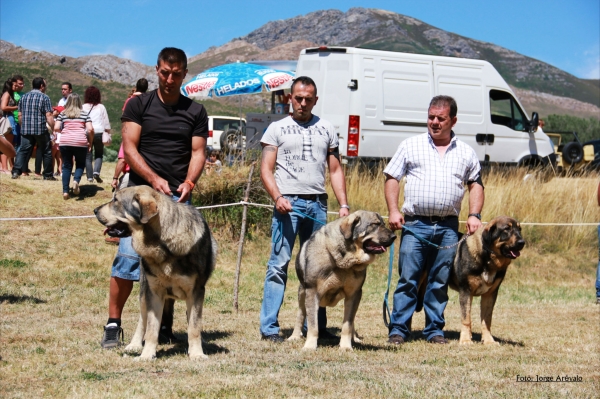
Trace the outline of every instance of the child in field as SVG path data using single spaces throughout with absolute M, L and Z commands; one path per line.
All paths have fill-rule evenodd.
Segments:
M 220 174 L 221 173 L 222 165 L 221 161 L 218 159 L 221 153 L 217 150 L 212 150 L 210 153 L 209 158 L 206 160 L 205 165 L 206 174 L 208 175 L 212 173 L 213 171 L 218 174 Z

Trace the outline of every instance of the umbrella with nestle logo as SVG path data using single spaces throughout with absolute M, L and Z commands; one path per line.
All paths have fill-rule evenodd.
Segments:
M 181 87 L 182 94 L 193 99 L 205 99 L 211 97 L 221 97 L 248 94 L 255 94 L 263 92 L 273 92 L 290 88 L 295 76 L 294 72 L 270 68 L 262 65 L 238 62 L 219 66 L 211 68 L 197 75 Z M 244 149 L 241 131 L 231 129 L 221 135 L 220 139 L 209 137 L 209 144 L 223 143 L 221 150 L 226 151 Z M 241 96 L 240 99 L 240 126 L 242 126 L 241 105 Z M 274 93 L 271 102 L 274 103 Z
M 196 99 L 211 97 L 220 97 L 245 94 L 253 94 L 260 93 L 264 91 L 270 92 L 290 88 L 294 77 L 294 73 L 290 71 L 278 70 L 264 67 L 260 65 L 245 63 L 233 63 L 215 67 L 207 70 L 199 74 L 190 81 L 181 87 L 182 94 L 188 97 Z

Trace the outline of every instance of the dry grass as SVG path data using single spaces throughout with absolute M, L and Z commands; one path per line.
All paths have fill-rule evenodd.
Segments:
M 387 277 L 387 258 L 381 257 L 370 269 L 356 325 L 365 342 L 350 353 L 339 352 L 334 345 L 320 346 L 315 353 L 301 352 L 302 342 L 277 345 L 259 341 L 258 318 L 269 239 L 257 233 L 246 244 L 242 271 L 239 314 L 232 313 L 232 292 L 237 246 L 228 229 L 217 229 L 220 253 L 216 272 L 208 284 L 204 321 L 204 348 L 210 359 L 191 363 L 185 355 L 185 346 L 161 346 L 155 362 L 139 363 L 117 351 L 104 351 L 98 346 L 107 314 L 109 273 L 116 247 L 103 244 L 102 227 L 93 219 L 76 220 L 0 222 L 2 249 L 0 268 L 0 376 L 2 397 L 422 397 L 596 397 L 600 387 L 599 338 L 599 311 L 593 300 L 597 245 L 596 227 L 524 227 L 524 234 L 529 243 L 520 259 L 514 262 L 500 291 L 492 332 L 501 345 L 492 348 L 477 344 L 465 348 L 457 344 L 460 322 L 457 295 L 453 291 L 446 311 L 448 346 L 434 346 L 422 341 L 423 313 L 414 316 L 415 339 L 400 348 L 390 348 L 385 344 L 387 332 L 381 321 L 381 303 Z M 597 222 L 599 218 L 595 197 L 597 177 L 524 182 L 517 171 L 508 176 L 492 172 L 486 179 L 485 221 L 498 214 L 512 215 L 524 222 Z M 0 176 L 0 217 L 71 215 L 91 215 L 94 207 L 111 199 L 109 184 L 82 186 L 82 197 L 63 202 L 59 182 L 47 182 L 30 178 L 12 180 L 6 175 Z M 349 171 L 348 192 L 352 209 L 365 208 L 386 214 L 381 178 Z M 292 271 L 280 320 L 284 333 L 290 335 L 296 309 L 297 279 Z M 582 383 L 517 383 L 516 376 L 581 376 Z M 129 340 L 138 317 L 137 286 L 124 311 L 123 326 Z M 339 335 L 343 308 L 339 306 L 328 311 L 331 330 Z M 176 334 L 185 339 L 184 308 L 181 303 L 176 304 Z M 113 165 L 105 165 L 103 177 L 109 177 Z M 474 338 L 478 341 L 480 329 L 475 323 Z M 475 300 L 475 321 L 479 301 Z

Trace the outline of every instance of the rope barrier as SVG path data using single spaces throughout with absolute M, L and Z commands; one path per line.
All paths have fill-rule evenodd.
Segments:
M 95 218 L 95 215 L 84 215 L 80 216 L 63 216 L 41 217 L 6 218 L 0 218 L 0 222 L 9 221 L 27 221 L 50 220 L 78 219 Z M 234 206 L 246 205 L 265 208 L 274 209 L 273 205 L 254 203 L 243 201 L 226 204 L 221 204 L 209 206 L 195 207 L 199 210 L 206 209 L 211 209 Z M 520 226 L 598 226 L 600 223 L 552 223 L 520 222 Z M 327 214 L 334 215 L 338 215 L 338 212 L 328 211 Z M 389 218 L 386 216 L 381 216 L 385 219 Z M 460 221 L 460 223 L 466 223 L 466 221 Z M 483 222 L 485 225 L 487 222 Z

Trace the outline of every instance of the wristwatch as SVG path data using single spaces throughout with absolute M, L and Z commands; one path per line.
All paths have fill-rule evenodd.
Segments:
M 473 216 L 479 219 L 480 221 L 481 219 L 481 214 L 477 213 L 471 213 L 468 215 L 469 217 Z
M 350 210 L 350 209 L 349 205 L 344 204 L 346 205 L 341 205 L 340 208 L 345 208 L 349 210 Z

